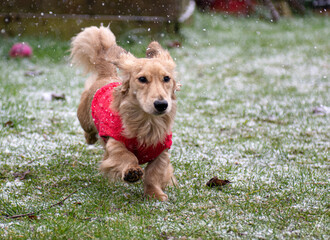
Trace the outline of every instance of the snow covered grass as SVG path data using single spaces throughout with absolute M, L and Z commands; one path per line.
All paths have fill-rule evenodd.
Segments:
M 170 50 L 178 65 L 178 78 L 183 85 L 182 90 L 178 94 L 179 108 L 174 131 L 174 144 L 171 151 L 171 157 L 180 186 L 168 189 L 169 201 L 165 203 L 143 200 L 142 183 L 130 185 L 122 183 L 110 184 L 98 174 L 97 167 L 102 154 L 101 146 L 89 147 L 84 143 L 83 134 L 75 115 L 84 79 L 75 69 L 69 67 L 68 56 L 69 43 L 47 39 L 24 39 L 32 45 L 35 56 L 30 60 L 13 60 L 5 58 L 10 47 L 17 39 L 0 39 L 0 53 L 2 60 L 0 66 L 0 190 L 0 239 L 92 239 L 96 238 L 123 239 L 206 239 L 232 238 L 253 239 L 291 238 L 329 239 L 329 162 L 330 134 L 329 115 L 313 115 L 313 107 L 330 104 L 330 35 L 330 18 L 309 17 L 283 20 L 277 25 L 258 20 L 196 14 L 193 25 L 184 27 L 182 31 L 182 48 Z M 221 190 L 205 187 L 206 182 L 214 176 L 233 182 Z M 140 57 L 148 42 L 143 39 L 129 45 L 122 39 L 122 44 Z M 47 92 L 65 93 L 66 101 L 45 101 L 42 95 Z M 23 76 L 27 70 L 44 71 L 41 75 L 33 77 Z M 33 212 L 30 217 L 12 219 L 11 216 Z M 170 39 L 160 39 L 165 46 Z

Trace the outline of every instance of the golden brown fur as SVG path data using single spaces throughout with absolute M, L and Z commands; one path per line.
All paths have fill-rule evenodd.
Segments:
M 78 34 L 72 41 L 71 52 L 72 63 L 83 67 L 86 73 L 92 73 L 85 83 L 85 90 L 82 94 L 77 114 L 81 125 L 85 132 L 85 137 L 88 144 L 94 144 L 97 140 L 98 133 L 91 115 L 91 102 L 95 93 L 98 89 L 111 82 L 122 82 L 122 85 L 114 90 L 111 108 L 120 114 L 124 130 L 123 135 L 127 138 L 133 138 L 137 137 L 139 144 L 150 146 L 162 142 L 171 131 L 176 111 L 176 100 L 175 91 L 179 89 L 175 79 L 175 64 L 169 53 L 156 42 L 149 43 L 145 58 L 136 58 L 117 45 L 115 38 L 109 28 L 101 27 L 90 27 Z M 163 201 L 167 200 L 167 196 L 163 191 L 166 186 L 176 183 L 167 150 L 146 166 L 144 173 L 134 154 L 127 150 L 124 144 L 110 138 L 104 146 L 105 153 L 100 166 L 100 171 L 111 180 L 121 179 L 127 182 L 134 182 L 144 177 L 144 192 L 146 196 Z M 116 75 L 119 68 L 120 76 Z

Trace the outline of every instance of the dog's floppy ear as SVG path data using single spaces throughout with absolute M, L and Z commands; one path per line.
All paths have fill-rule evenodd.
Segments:
M 149 58 L 160 58 L 158 59 L 165 61 L 172 69 L 170 70 L 174 70 L 175 66 L 175 63 L 167 50 L 164 50 L 158 42 L 154 41 L 148 45 L 148 47 L 146 53 L 146 57 Z
M 149 58 L 154 58 L 158 56 L 159 56 L 161 51 L 164 51 L 160 44 L 158 42 L 154 41 L 152 42 L 148 45 L 148 47 L 146 53 L 146 57 Z
M 146 57 L 149 58 L 159 58 L 163 60 L 167 60 L 172 61 L 174 62 L 168 51 L 163 49 L 159 43 L 155 41 L 152 41 L 148 46 L 146 53 Z
M 146 57 L 149 58 L 158 58 L 162 60 L 172 69 L 169 70 L 174 71 L 176 65 L 175 64 L 175 63 L 167 50 L 164 50 L 158 42 L 154 41 L 148 45 L 148 47 L 146 53 Z M 175 96 L 175 91 L 180 91 L 181 84 L 175 82 L 175 86 L 173 90 L 173 96 Z
M 113 64 L 118 68 L 120 72 L 119 73 L 120 77 L 122 80 L 122 84 L 120 88 L 120 93 L 121 91 L 122 95 L 126 95 L 128 93 L 129 87 L 130 77 L 132 73 L 131 72 L 134 67 L 136 64 L 137 60 L 133 55 L 129 53 L 124 53 L 126 54 L 121 54 L 117 60 L 112 61 L 112 65 Z
M 124 53 L 126 54 L 121 54 L 117 60 L 112 61 L 112 65 L 113 64 L 120 70 L 124 72 L 130 72 L 130 71 L 136 64 L 136 60 L 137 60 L 133 55 L 129 53 Z

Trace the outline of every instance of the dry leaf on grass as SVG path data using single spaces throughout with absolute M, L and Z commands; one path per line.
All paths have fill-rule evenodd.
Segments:
M 28 215 L 28 218 L 31 220 L 38 220 L 38 217 L 35 215 Z
M 67 99 L 66 98 L 65 94 L 61 93 L 63 94 L 53 93 L 43 93 L 42 96 L 45 101 L 63 100 Z
M 3 124 L 5 126 L 3 127 L 8 127 L 13 128 L 14 127 L 14 123 L 13 122 L 9 120 L 10 121 L 8 121 Z
M 30 172 L 30 170 L 26 170 L 25 172 L 21 172 L 13 173 L 13 175 L 15 178 L 19 178 L 20 180 L 24 180 L 27 174 L 28 175 Z
M 63 94 L 52 93 L 51 96 L 52 96 L 52 100 L 65 100 L 66 99 L 65 94 L 61 93 Z
M 228 180 L 222 180 L 217 178 L 219 177 L 214 177 L 210 179 L 206 184 L 206 186 L 211 187 L 221 187 L 226 185 L 230 183 L 232 183 Z
M 29 70 L 31 71 L 27 71 L 23 74 L 28 77 L 33 77 L 41 75 L 45 72 L 42 71 L 34 70 Z
M 324 106 L 322 105 L 320 106 L 312 108 L 314 109 L 312 110 L 314 115 L 321 115 L 321 116 L 325 115 L 330 114 L 330 107 Z
M 170 48 L 180 48 L 182 46 L 181 42 L 180 42 L 176 40 L 170 42 L 166 45 Z

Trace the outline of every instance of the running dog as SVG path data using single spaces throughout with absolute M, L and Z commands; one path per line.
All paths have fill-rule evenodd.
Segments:
M 172 143 L 172 129 L 177 107 L 175 92 L 180 89 L 175 79 L 175 63 L 169 53 L 161 47 L 158 42 L 151 42 L 146 51 L 146 58 L 137 58 L 116 44 L 116 38 L 109 28 L 103 27 L 89 27 L 74 37 L 71 43 L 71 59 L 73 64 L 84 69 L 85 73 L 92 73 L 85 83 L 85 89 L 82 94 L 77 114 L 88 144 L 94 144 L 99 139 L 104 147 L 105 152 L 99 170 L 112 181 L 118 179 L 130 183 L 143 179 L 145 196 L 163 201 L 167 200 L 168 196 L 163 192 L 166 186 L 176 184 L 176 180 L 173 174 L 173 168 L 170 162 L 168 150 Z M 148 164 L 143 170 L 140 165 L 146 163 Z

